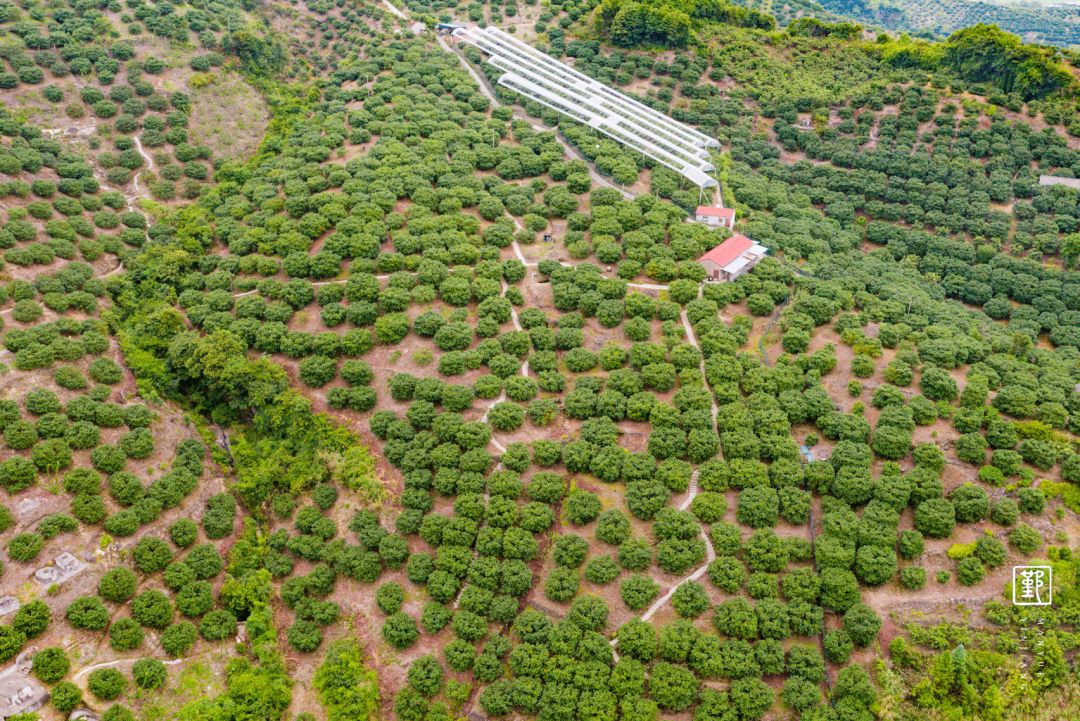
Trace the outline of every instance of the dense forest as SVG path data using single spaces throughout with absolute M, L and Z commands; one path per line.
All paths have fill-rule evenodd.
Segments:
M 982 23 L 956 29 L 941 41 L 871 32 L 843 16 L 707 0 L 500 1 L 192 0 L 0 1 L 0 680 L 0 718 L 120 721 L 498 720 L 696 721 L 953 719 L 1057 721 L 1077 716 L 1080 586 L 1080 187 L 1080 97 L 1074 56 Z M 714 199 L 634 150 L 498 85 L 499 71 L 476 49 L 434 31 L 448 22 L 498 25 L 559 60 L 720 141 L 711 158 L 720 187 Z M 691 220 L 703 201 L 735 208 L 735 230 L 766 246 L 769 256 L 733 282 L 709 282 L 699 258 L 733 234 Z M 1052 572 L 1052 604 L 1018 606 L 1014 565 Z

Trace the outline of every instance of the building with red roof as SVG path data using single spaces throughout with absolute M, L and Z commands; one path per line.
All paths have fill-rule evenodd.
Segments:
M 740 234 L 735 234 L 700 257 L 698 261 L 705 269 L 709 280 L 721 282 L 733 281 L 751 269 L 767 255 L 768 248 Z
M 732 231 L 735 220 L 735 209 L 731 208 L 712 206 L 698 206 L 694 217 L 695 221 L 709 226 L 718 227 L 725 227 Z

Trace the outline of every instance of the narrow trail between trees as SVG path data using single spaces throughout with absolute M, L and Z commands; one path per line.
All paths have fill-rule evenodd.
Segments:
M 709 565 L 716 559 L 716 553 L 708 533 L 702 532 L 706 548 L 706 558 L 704 564 L 679 580 L 670 587 L 665 594 L 652 603 L 640 616 L 641 620 L 648 621 L 671 600 L 679 587 L 685 583 L 699 580 L 707 573 Z M 690 508 L 699 491 L 699 469 L 695 468 L 691 475 L 686 497 L 678 507 L 678 511 L 685 511 Z M 685 309 L 679 314 L 689 343 L 700 352 L 700 346 Z M 703 357 L 698 363 L 706 387 L 710 392 L 712 422 L 715 430 L 718 416 L 718 408 L 715 402 L 715 397 L 708 385 L 705 375 L 705 367 Z M 610 642 L 617 662 L 619 656 L 616 650 L 617 638 L 613 638 Z
M 388 0 L 383 0 L 383 5 L 393 14 L 403 20 L 407 20 L 409 19 L 408 15 L 394 5 Z
M 133 664 L 146 656 L 141 656 L 137 658 L 114 659 L 116 660 L 103 662 L 86 667 L 74 674 L 73 679 L 77 680 L 97 669 L 107 668 L 128 663 Z M 166 666 L 178 665 L 188 659 L 177 658 L 161 662 Z
M 150 220 L 146 214 L 137 204 L 142 192 L 139 185 L 139 181 L 142 171 L 135 174 L 132 178 L 133 193 L 125 194 L 117 188 L 112 188 L 99 169 L 95 169 L 95 175 L 100 183 L 104 188 L 116 191 L 124 195 L 125 206 L 128 211 L 142 215 L 147 224 L 144 230 L 144 239 L 149 240 L 148 231 Z M 132 139 L 136 149 L 147 165 L 147 170 L 153 171 L 154 166 L 153 158 L 145 151 L 138 135 L 133 135 Z M 77 128 L 77 137 L 91 136 L 97 132 L 97 125 L 94 123 L 87 126 Z M 98 278 L 106 278 L 123 271 L 124 267 L 122 260 L 116 267 L 97 277 Z M 51 137 L 64 134 L 63 129 L 51 128 L 43 131 Z
M 154 163 L 152 158 L 144 149 L 138 135 L 133 135 L 134 144 L 137 151 L 147 164 L 147 171 L 153 171 L 154 167 Z M 134 194 L 136 197 L 140 195 L 139 183 L 139 179 L 142 174 L 141 170 L 135 174 L 132 181 L 133 183 Z M 132 202 L 129 198 L 129 203 Z
M 646 290 L 663 291 L 668 290 L 669 286 L 665 284 L 643 283 L 627 282 L 627 287 Z M 528 268 L 538 268 L 539 262 L 529 261 L 525 258 L 517 241 L 515 239 L 512 243 L 512 248 L 517 258 L 522 264 Z M 576 268 L 578 264 L 555 260 L 553 261 L 566 268 Z M 516 226 L 517 220 L 511 217 Z M 596 265 L 592 263 L 586 263 L 590 265 Z
M 311 282 L 312 287 L 320 287 L 347 283 L 349 279 L 341 279 L 337 280 Z M 250 290 L 232 294 L 231 297 L 236 298 L 245 297 L 259 292 L 258 287 Z M 384 274 L 372 276 L 380 281 L 387 280 L 392 276 Z
M 492 408 L 498 404 L 506 401 L 506 394 L 505 389 L 501 391 L 499 396 L 487 406 L 480 420 L 481 423 L 487 423 L 489 414 Z M 511 312 L 511 319 L 514 326 L 515 330 L 519 331 L 523 330 L 516 308 L 511 304 L 510 308 Z M 499 451 L 505 453 L 507 449 L 494 437 L 493 433 L 490 443 L 496 447 Z M 521 376 L 527 378 L 529 370 L 529 364 L 527 359 L 523 362 L 520 372 Z M 509 286 L 504 279 L 502 282 L 502 292 L 504 296 Z
M 767 367 L 771 367 L 772 363 L 767 354 L 765 347 L 766 340 L 776 324 L 783 310 L 791 300 L 790 296 L 774 308 L 769 321 L 769 322 L 763 330 L 761 335 L 758 340 L 757 345 L 759 353 L 761 356 L 763 364 Z

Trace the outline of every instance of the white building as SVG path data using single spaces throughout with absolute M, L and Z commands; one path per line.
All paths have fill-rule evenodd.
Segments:
M 735 219 L 735 209 L 715 206 L 698 206 L 695 212 L 695 221 L 713 227 L 724 227 L 730 230 L 733 230 Z
M 1039 182 L 1040 186 L 1049 186 L 1060 185 L 1075 189 L 1080 189 L 1080 179 L 1061 176 L 1047 175 L 1040 175 Z
M 768 254 L 768 248 L 740 234 L 735 234 L 699 258 L 698 261 L 705 269 L 709 280 L 721 282 L 733 281 L 750 270 Z

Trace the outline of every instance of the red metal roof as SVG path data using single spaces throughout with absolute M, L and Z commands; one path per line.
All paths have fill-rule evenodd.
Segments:
M 699 262 L 706 260 L 711 261 L 722 267 L 726 266 L 737 258 L 754 245 L 752 240 L 740 234 L 735 234 L 699 258 Z
M 715 217 L 728 218 L 734 217 L 735 213 L 734 208 L 719 207 L 713 206 L 698 206 L 696 210 L 696 215 L 715 216 Z

